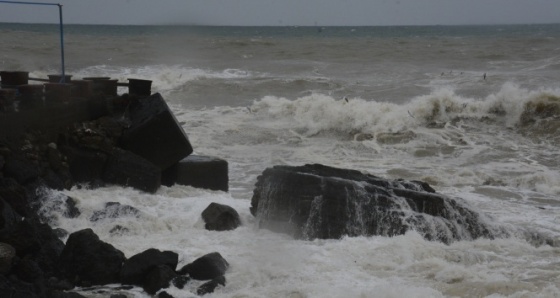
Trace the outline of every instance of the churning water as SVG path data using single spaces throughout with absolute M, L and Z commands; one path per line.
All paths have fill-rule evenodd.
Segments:
M 170 104 L 189 137 L 196 154 L 220 157 L 229 161 L 230 193 L 216 192 L 183 186 L 163 187 L 154 195 L 126 188 L 74 189 L 63 192 L 77 199 L 82 215 L 75 219 L 63 218 L 55 207 L 57 191 L 45 206 L 54 226 L 73 231 L 89 227 L 128 257 L 152 247 L 179 252 L 181 266 L 209 252 L 219 251 L 231 265 L 226 275 L 228 284 L 207 297 L 560 297 L 560 62 L 560 25 L 528 25 L 524 26 L 342 27 L 177 27 L 67 26 L 65 38 L 67 71 L 76 78 L 99 75 L 122 79 L 141 78 L 154 80 L 153 91 L 160 92 Z M 397 237 L 350 237 L 337 240 L 295 241 L 288 236 L 258 229 L 249 210 L 255 179 L 267 166 L 300 164 L 315 163 L 355 169 L 382 177 L 424 180 L 442 194 L 461 198 L 496 225 L 507 227 L 513 237 L 454 242 L 449 245 L 428 241 L 413 231 Z M 2 24 L 0 28 L 0 70 L 27 70 L 37 77 L 59 72 L 58 40 L 56 26 Z M 205 231 L 200 214 L 211 201 L 231 205 L 241 214 L 243 226 L 231 232 Z M 89 222 L 89 216 L 112 200 L 141 209 L 141 215 Z M 176 297 L 195 297 L 197 283 L 186 289 L 167 290 Z M 130 296 L 147 297 L 139 288 L 125 292 Z M 543 245 L 536 235 L 548 237 L 550 245 Z M 127 228 L 116 233 L 113 229 L 117 224 Z

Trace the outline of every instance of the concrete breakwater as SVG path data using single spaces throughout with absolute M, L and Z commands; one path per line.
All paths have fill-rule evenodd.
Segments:
M 212 189 L 227 191 L 228 185 L 227 162 L 218 158 L 191 155 L 193 149 L 186 134 L 159 93 L 151 94 L 150 81 L 130 79 L 128 83 L 120 83 L 110 78 L 86 78 L 79 80 L 54 76 L 48 82 L 30 84 L 26 72 L 2 72 L 2 88 L 0 94 L 0 297 L 79 297 L 67 291 L 75 287 L 120 283 L 139 286 L 152 295 L 171 284 L 181 288 L 190 279 L 210 280 L 199 288 L 199 295 L 210 292 L 219 285 L 225 285 L 224 273 L 229 265 L 217 252 L 211 253 L 178 270 L 176 253 L 151 249 L 127 259 L 118 249 L 102 241 L 89 229 L 77 231 L 69 235 L 67 244 L 59 240 L 69 234 L 65 231 L 56 231 L 47 225 L 37 212 L 44 195 L 41 188 L 64 189 L 79 184 L 91 187 L 113 184 L 136 188 L 148 192 L 155 192 L 162 185 L 183 184 Z M 80 212 L 72 198 L 65 199 L 66 217 L 79 216 Z M 118 85 L 129 87 L 129 92 L 118 95 Z
M 48 75 L 49 79 L 35 78 L 30 78 L 28 72 L 20 71 L 0 71 L 1 84 L 0 93 L 0 112 L 2 116 L 0 120 L 0 137 L 7 137 L 20 135 L 26 130 L 39 128 L 48 133 L 55 131 L 59 128 L 75 122 L 92 120 L 116 112 L 112 109 L 118 109 L 127 103 L 117 92 L 119 86 L 129 87 L 125 97 L 132 96 L 143 97 L 151 95 L 151 80 L 129 79 L 127 83 L 120 83 L 115 79 L 108 77 L 88 77 L 76 80 L 70 75 Z

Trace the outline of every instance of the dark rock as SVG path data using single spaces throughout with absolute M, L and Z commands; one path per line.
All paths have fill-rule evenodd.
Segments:
M 172 280 L 172 284 L 179 289 L 183 289 L 186 284 L 191 280 L 190 277 L 183 275 L 178 275 Z
M 106 202 L 104 210 L 95 211 L 90 218 L 90 221 L 96 221 L 101 220 L 107 218 L 132 217 L 139 217 L 140 211 L 132 206 L 126 205 L 122 205 L 117 202 Z
M 27 159 L 19 157 L 11 156 L 6 160 L 4 167 L 4 171 L 5 175 L 13 178 L 20 184 L 24 184 L 34 179 L 38 178 L 40 174 L 40 170 L 38 164 L 32 162 Z
M 23 186 L 25 190 L 29 208 L 31 208 L 33 216 L 37 211 L 40 207 L 42 202 L 44 202 L 46 198 L 48 198 L 51 193 L 48 187 L 44 181 L 40 176 L 39 178 L 32 181 L 24 185 Z
M 5 275 L 0 274 L 0 297 L 13 298 L 39 298 L 36 292 L 36 290 L 33 284 L 28 283 L 11 278 L 9 280 Z
M 64 151 L 68 159 L 69 169 L 74 181 L 78 183 L 84 182 L 87 183 L 102 179 L 108 157 L 106 153 L 96 150 L 84 148 L 70 147 L 64 147 Z
M 173 270 L 177 267 L 178 259 L 178 254 L 171 251 L 162 251 L 152 248 L 131 257 L 123 264 L 121 272 L 121 283 L 137 285 L 141 285 L 144 280 L 145 275 L 152 269 L 160 265 L 165 265 Z
M 60 137 L 59 142 L 62 146 L 63 152 L 66 150 L 66 146 L 77 148 L 86 148 L 101 152 L 110 153 L 116 145 L 116 138 L 111 135 L 111 133 L 107 133 L 102 126 L 103 125 L 101 121 L 94 121 L 75 123 L 68 127 L 66 132 Z
M 54 230 L 53 228 L 53 233 L 59 238 L 61 239 L 66 237 L 70 233 L 66 230 L 61 228 L 55 228 Z
M 53 170 L 58 171 L 66 170 L 67 167 L 65 166 L 63 161 L 63 157 L 61 153 L 57 148 L 57 144 L 52 143 L 48 145 L 46 150 L 47 160 L 48 161 L 50 166 Z
M 58 290 L 54 290 L 56 291 L 52 291 L 49 298 L 86 298 L 86 297 L 78 293 L 74 292 L 66 292 Z
M 56 273 L 58 267 L 57 260 L 65 244 L 59 239 L 48 225 L 40 223 L 37 219 L 31 218 L 25 218 L 25 219 L 6 229 L 0 231 L 0 242 L 8 243 L 14 247 L 18 257 L 23 258 L 28 255 L 33 256 L 33 261 L 39 265 L 42 271 L 49 275 Z
M 142 286 L 144 290 L 148 293 L 153 295 L 160 289 L 169 287 L 171 280 L 175 278 L 177 275 L 174 270 L 165 265 L 157 265 L 151 269 L 145 277 Z
M 456 240 L 463 240 L 485 237 L 492 238 L 501 233 L 480 220 L 481 214 L 470 209 L 463 200 L 450 198 L 434 193 L 432 188 L 425 183 L 400 180 L 388 180 L 354 170 L 340 169 L 316 164 L 296 167 L 286 166 L 277 166 L 266 169 L 258 179 L 252 200 L 251 213 L 257 217 L 260 227 L 291 234 L 297 238 L 310 239 L 337 239 L 345 236 L 376 235 L 391 236 L 403 234 L 409 230 L 416 230 L 427 239 L 442 241 L 446 243 Z
M 60 176 L 50 169 L 45 169 L 45 172 L 41 177 L 45 184 L 48 188 L 57 190 L 61 190 L 65 189 L 67 185 L 66 184 L 65 178 Z
M 65 201 L 66 209 L 63 213 L 63 216 L 67 218 L 76 218 L 81 215 L 81 214 L 80 210 L 76 207 L 76 201 L 75 199 L 71 197 L 67 197 L 67 198 Z
M 6 203 L 0 196 L 0 234 L 8 229 L 9 229 L 15 225 L 22 220 L 22 216 L 16 213 L 13 209 L 10 204 Z
M 119 277 L 122 266 L 125 260 L 124 254 L 109 244 L 100 240 L 98 236 L 90 229 L 85 229 L 72 233 L 69 237 L 63 251 L 60 256 L 60 266 L 65 277 L 72 281 L 88 282 L 94 285 L 101 285 L 111 283 L 117 283 L 120 281 Z
M 161 291 L 163 292 L 157 293 L 159 294 L 155 297 L 160 298 L 173 298 L 175 297 L 171 295 L 165 291 Z
M 112 298 L 128 298 L 128 296 L 124 294 L 113 294 L 109 297 Z
M 116 144 L 122 135 L 125 128 L 130 125 L 129 121 L 120 117 L 102 117 L 96 120 L 98 125 L 99 129 L 101 129 L 104 133 L 112 142 L 112 143 Z
M 26 282 L 33 282 L 45 275 L 37 263 L 28 257 L 22 259 L 15 265 L 14 272 L 19 279 Z
M 12 246 L 6 243 L 1 243 L 0 241 L 0 275 L 5 274 L 6 274 L 10 271 L 12 267 L 12 263 L 16 254 L 15 248 Z
M 124 132 L 120 143 L 123 148 L 129 150 L 151 162 L 162 170 L 167 168 L 194 152 L 187 136 L 160 94 L 156 93 L 148 97 L 139 99 L 131 103 L 128 110 L 128 117 L 130 121 L 130 125 Z
M 117 184 L 123 186 L 128 186 L 148 192 L 154 193 L 161 186 L 161 170 L 156 166 L 147 160 L 130 152 L 118 149 L 113 152 L 108 160 L 103 176 L 103 180 L 108 183 Z
M 201 215 L 206 224 L 205 223 L 205 228 L 208 230 L 223 231 L 236 229 L 241 223 L 239 215 L 236 210 L 229 206 L 212 202 L 204 211 L 203 211 Z
M 220 276 L 224 275 L 226 271 L 230 264 L 217 252 L 213 252 L 203 256 L 197 259 L 193 262 L 186 265 L 177 272 L 180 274 L 189 274 L 190 277 L 197 280 L 210 280 Z
M 57 290 L 65 291 L 70 290 L 74 288 L 74 285 L 70 282 L 67 280 L 61 280 L 55 277 L 50 277 L 48 280 L 48 286 L 50 289 Z
M 216 288 L 220 285 L 225 286 L 226 282 L 226 280 L 224 276 L 220 276 L 215 278 L 210 281 L 203 284 L 197 288 L 197 294 L 200 295 L 204 295 L 209 293 L 213 293 Z
M 192 186 L 194 187 L 215 190 L 228 191 L 228 185 L 229 181 L 228 174 L 228 164 L 225 160 L 213 157 L 191 155 L 165 170 L 162 174 L 162 185 L 171 186 L 175 184 Z
M 23 216 L 27 216 L 29 213 L 29 209 L 28 200 L 25 189 L 15 180 L 11 178 L 0 178 L 0 197 L 12 207 L 14 211 Z

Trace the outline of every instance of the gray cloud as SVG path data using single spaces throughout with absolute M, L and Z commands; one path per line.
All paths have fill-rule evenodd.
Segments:
M 65 23 L 84 24 L 189 24 L 212 25 L 348 25 L 352 26 L 365 25 L 422 25 L 536 23 L 547 23 L 560 22 L 560 1 L 556 0 L 379 0 L 157 0 L 62 0 L 52 2 L 63 4 Z M 58 23 L 58 12 L 55 7 L 18 5 L 0 3 L 0 22 L 49 23 Z M 51 2 L 51 1 L 36 0 L 36 2 Z

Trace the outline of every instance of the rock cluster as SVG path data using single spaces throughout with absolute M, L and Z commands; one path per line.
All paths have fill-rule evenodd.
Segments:
M 229 265 L 218 253 L 211 253 L 177 270 L 178 256 L 174 252 L 151 249 L 127 259 L 123 253 L 109 243 L 103 242 L 90 228 L 69 234 L 65 231 L 53 229 L 45 223 L 49 214 L 43 214 L 40 209 L 46 189 L 67 189 L 77 184 L 92 187 L 113 184 L 131 187 L 153 193 L 161 186 L 161 173 L 191 153 L 192 149 L 187 138 L 159 94 L 152 96 L 129 101 L 122 115 L 106 115 L 92 121 L 76 122 L 54 133 L 37 130 L 13 137 L 0 139 L 0 297 L 82 297 L 70 291 L 76 286 L 83 287 L 117 283 L 142 287 L 147 293 L 154 294 L 171 285 L 182 289 L 191 279 L 209 280 L 196 291 L 203 294 L 212 292 L 216 287 L 225 285 L 224 274 Z M 133 207 L 109 201 L 103 209 L 94 213 L 89 220 L 94 221 L 108 217 L 139 216 L 140 211 Z M 57 208 L 63 209 L 62 216 L 73 218 L 81 215 L 74 199 L 65 196 Z M 172 297 L 164 292 L 160 292 L 159 297 Z M 233 228 L 230 215 L 228 223 L 228 229 Z M 60 239 L 67 236 L 69 240 L 65 243 Z M 162 129 L 167 133 L 157 134 Z
M 492 238 L 506 233 L 485 220 L 483 215 L 473 210 L 461 199 L 448 197 L 438 194 L 426 183 L 418 181 L 390 180 L 362 173 L 356 170 L 342 169 L 315 164 L 296 167 L 286 166 L 277 166 L 266 169 L 258 179 L 252 200 L 251 212 L 257 218 L 260 227 L 291 234 L 297 238 L 310 239 L 336 239 L 346 236 L 370 236 L 374 235 L 391 236 L 403 234 L 410 230 L 416 230 L 427 239 L 441 241 L 447 243 L 458 240 L 467 240 L 483 237 Z

